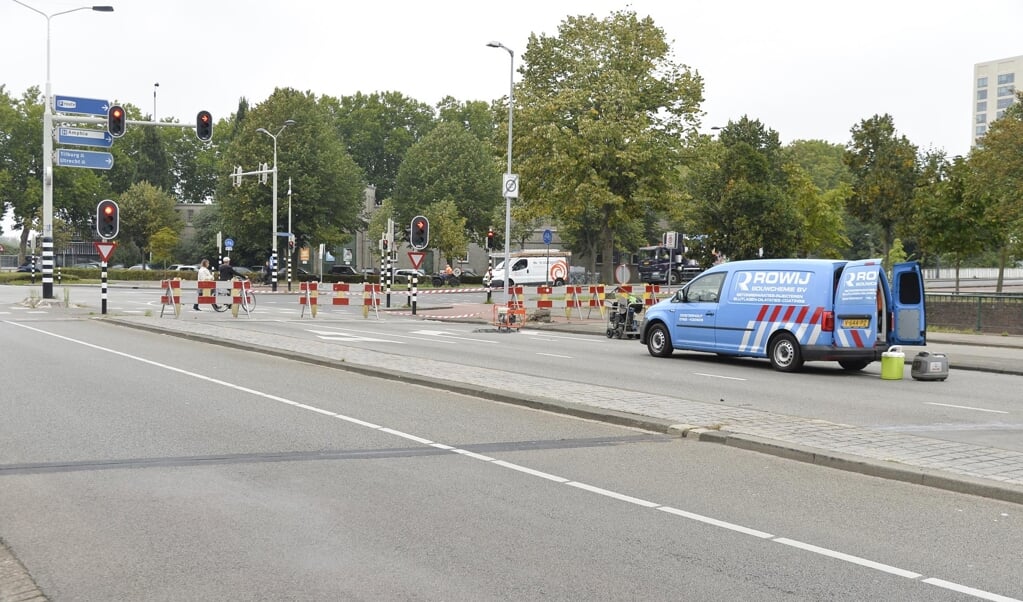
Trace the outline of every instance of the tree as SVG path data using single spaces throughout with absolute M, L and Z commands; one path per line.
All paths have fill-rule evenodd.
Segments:
M 155 254 L 157 250 L 153 247 L 153 240 L 156 234 L 162 230 L 168 230 L 173 236 L 171 247 L 177 244 L 180 234 L 185 226 L 175 210 L 175 200 L 170 194 L 145 181 L 132 186 L 118 197 L 117 201 L 120 208 L 120 231 L 119 238 L 133 243 L 144 254 L 149 251 Z M 161 238 L 165 243 L 169 237 L 165 235 Z
M 1023 249 L 1023 155 L 1023 91 L 1019 91 L 1014 104 L 1009 107 L 1001 118 L 992 123 L 988 131 L 971 153 L 968 160 L 972 174 L 967 185 L 967 196 L 979 200 L 986 206 L 985 213 L 992 227 L 989 234 L 994 247 L 1000 250 L 997 290 L 1002 291 L 1005 267 L 1014 251 L 1018 255 Z
M 364 172 L 367 182 L 375 186 L 378 200 L 389 198 L 392 193 L 399 168 L 408 150 L 425 136 L 435 125 L 434 111 L 428 105 L 407 97 L 398 92 L 378 92 L 370 94 L 359 93 L 337 99 L 325 97 L 322 102 L 331 114 L 333 124 L 347 151 Z
M 990 234 L 981 195 L 966 195 L 966 182 L 969 177 L 968 166 L 964 158 L 958 156 L 950 163 L 943 152 L 928 152 L 923 159 L 919 185 L 914 198 L 914 234 L 919 240 L 924 251 L 937 256 L 942 254 L 950 256 L 955 270 L 955 290 L 959 290 L 959 271 L 963 261 L 983 251 L 989 240 Z
M 492 210 L 501 201 L 499 185 L 501 178 L 498 166 L 493 160 L 490 147 L 465 129 L 460 123 L 441 123 L 408 151 L 398 173 L 393 194 L 396 221 L 407 223 L 415 215 L 423 213 L 424 208 L 438 201 L 452 201 L 465 219 L 465 235 L 470 241 L 481 242 L 492 222 Z
M 523 57 L 522 80 L 517 89 L 514 145 L 521 181 L 519 201 L 527 218 L 548 219 L 577 234 L 573 239 L 586 247 L 574 249 L 590 256 L 592 265 L 598 252 L 604 253 L 602 277 L 610 282 L 615 235 L 630 230 L 629 225 L 642 220 L 649 210 L 664 212 L 683 199 L 677 174 L 685 162 L 684 145 L 695 134 L 702 95 L 702 79 L 684 65 L 675 62 L 664 33 L 649 17 L 640 19 L 633 11 L 618 11 L 600 21 L 594 16 L 569 17 L 560 24 L 557 37 L 531 35 Z
M 693 192 L 696 231 L 707 236 L 709 245 L 730 259 L 743 259 L 761 257 L 791 257 L 801 250 L 816 249 L 823 241 L 802 238 L 796 225 L 812 218 L 826 219 L 809 214 L 820 204 L 818 193 L 801 173 L 795 171 L 787 175 L 783 169 L 781 146 L 777 132 L 767 128 L 759 121 L 745 116 L 736 122 L 731 122 L 719 132 L 719 140 L 724 149 L 718 164 L 704 163 L 699 169 L 710 171 L 692 179 L 696 186 Z M 797 195 L 809 213 L 802 214 L 796 200 Z
M 851 214 L 868 224 L 876 224 L 883 233 L 883 255 L 887 257 L 898 228 L 906 223 L 912 213 L 912 204 L 918 171 L 916 160 L 917 149 L 906 137 L 897 135 L 892 117 L 888 114 L 864 120 L 851 129 L 852 136 L 843 159 L 853 175 L 853 193 L 846 206 Z
M 311 93 L 278 88 L 268 99 L 247 111 L 244 127 L 225 124 L 226 128 L 235 130 L 236 136 L 224 151 L 219 172 L 226 175 L 237 164 L 247 171 L 255 169 L 260 163 L 273 163 L 273 140 L 256 129 L 264 128 L 276 136 L 285 120 L 294 120 L 296 124 L 286 128 L 277 138 L 278 214 L 275 219 L 272 213 L 272 174 L 265 186 L 255 177 L 246 177 L 240 187 L 233 187 L 227 178 L 221 178 L 217 194 L 223 232 L 235 239 L 238 254 L 255 257 L 266 257 L 273 241 L 272 236 L 287 224 L 287 182 L 292 179 L 292 230 L 300 246 L 322 243 L 330 247 L 342 245 L 364 226 L 362 215 L 365 183 L 362 171 L 347 152 L 333 128 L 328 108 L 321 105 Z
M 427 207 L 426 214 L 430 216 L 430 245 L 439 250 L 446 263 L 451 264 L 459 257 L 463 257 L 467 254 L 468 240 L 466 233 L 466 217 L 462 214 L 454 201 L 448 199 L 433 203 Z

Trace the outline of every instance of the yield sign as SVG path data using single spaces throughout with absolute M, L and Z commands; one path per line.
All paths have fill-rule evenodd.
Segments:
M 407 253 L 413 268 L 414 269 L 419 269 L 422 264 L 424 258 L 426 253 L 424 252 L 419 252 L 411 251 Z
M 102 262 L 106 262 L 108 261 L 117 245 L 117 242 L 94 242 L 94 246 Z

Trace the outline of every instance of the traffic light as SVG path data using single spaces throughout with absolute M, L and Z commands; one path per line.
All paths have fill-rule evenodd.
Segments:
M 213 126 L 211 112 L 204 110 L 198 112 L 196 120 L 196 134 L 199 140 L 207 141 L 211 139 Z
M 119 209 L 117 203 L 111 200 L 102 200 L 97 206 L 97 216 L 96 218 L 97 230 L 100 236 L 105 239 L 112 239 L 119 233 Z
M 410 243 L 413 248 L 422 249 L 428 245 L 429 239 L 429 222 L 427 218 L 421 215 L 413 218 L 411 225 Z
M 119 105 L 112 105 L 108 111 L 108 131 L 112 137 L 120 137 L 125 134 L 126 124 L 126 117 L 124 108 Z
M 495 242 L 495 234 L 494 229 L 490 228 L 487 233 L 486 242 L 486 249 L 491 250 L 495 248 L 494 244 Z

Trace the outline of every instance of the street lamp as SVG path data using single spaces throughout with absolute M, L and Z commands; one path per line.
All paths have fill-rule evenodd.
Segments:
M 502 48 L 508 52 L 510 59 L 509 96 L 508 132 L 507 149 L 507 175 L 512 176 L 512 133 L 514 98 L 513 88 L 514 74 L 514 51 L 497 41 L 491 41 L 486 46 L 494 48 Z M 508 300 L 509 292 L 510 260 L 510 232 L 511 210 L 511 195 L 502 187 L 506 202 L 505 223 L 505 239 L 504 258 L 505 274 L 503 280 L 503 290 L 506 302 Z
M 54 261 L 53 244 L 53 117 L 51 109 L 51 33 L 50 22 L 53 17 L 83 10 L 91 10 L 99 12 L 113 12 L 113 6 L 84 6 L 49 14 L 43 12 L 18 0 L 12 0 L 16 3 L 44 17 L 47 24 L 46 53 L 46 78 L 44 92 L 43 135 L 43 174 L 42 178 L 43 190 L 42 235 L 43 254 L 42 298 L 53 299 L 53 265 Z
M 277 292 L 277 258 L 278 254 L 277 227 L 278 210 L 277 205 L 277 191 L 278 179 L 277 156 L 277 138 L 283 131 L 287 127 L 296 123 L 294 120 L 287 119 L 276 134 L 272 134 L 264 128 L 258 128 L 256 131 L 267 135 L 273 139 L 272 195 L 272 211 L 273 215 L 272 224 L 272 249 L 270 261 L 271 275 L 272 291 Z

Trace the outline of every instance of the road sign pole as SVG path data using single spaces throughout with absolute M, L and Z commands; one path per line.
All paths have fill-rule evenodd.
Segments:
M 101 315 L 107 315 L 107 274 L 108 276 L 107 267 L 107 261 L 103 260 L 101 263 Z

